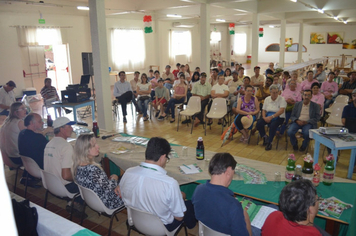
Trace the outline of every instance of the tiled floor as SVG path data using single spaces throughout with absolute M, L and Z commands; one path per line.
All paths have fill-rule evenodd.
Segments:
M 288 153 L 293 153 L 292 147 L 289 143 L 287 152 L 285 149 L 286 142 L 284 136 L 279 143 L 278 150 L 275 150 L 276 146 L 276 138 L 273 144 L 273 148 L 270 152 L 265 150 L 260 139 L 259 145 L 256 145 L 258 132 L 252 137 L 249 145 L 243 144 L 239 142 L 240 135 L 236 134 L 233 140 L 221 147 L 221 126 L 217 125 L 217 119 L 213 124 L 211 130 L 207 129 L 207 136 L 204 136 L 204 130 L 202 125 L 192 129 L 194 133 L 190 134 L 190 126 L 184 125 L 179 125 L 179 130 L 177 133 L 177 123 L 170 123 L 168 119 L 159 122 L 155 117 L 151 120 L 144 122 L 142 116 L 135 115 L 131 116 L 130 106 L 128 106 L 128 122 L 124 124 L 121 118 L 121 109 L 119 109 L 119 119 L 115 119 L 114 130 L 134 135 L 149 137 L 159 136 L 166 138 L 169 142 L 186 146 L 195 147 L 198 137 L 203 137 L 205 148 L 212 151 L 219 152 L 229 152 L 233 155 L 285 166 L 287 162 Z M 109 218 L 100 215 L 87 208 L 88 219 L 84 221 L 84 226 L 102 235 L 107 234 L 107 229 L 109 225 Z M 66 202 L 50 195 L 48 209 L 69 219 L 69 215 L 65 210 Z M 350 151 L 342 151 L 336 170 L 336 176 L 346 178 L 350 154 Z M 118 214 L 119 222 L 114 221 L 113 228 L 113 235 L 126 235 L 127 231 L 125 222 L 127 218 L 126 210 Z M 39 189 L 29 189 L 30 199 L 42 206 L 45 193 L 44 188 Z M 6 166 L 6 176 L 8 183 L 12 187 L 15 171 L 9 171 Z M 41 102 L 31 103 L 34 112 L 41 114 Z M 297 164 L 302 164 L 304 153 L 296 152 Z M 198 235 L 198 226 L 189 231 L 189 235 Z M 323 151 L 323 146 L 320 152 L 319 163 L 323 169 L 324 165 L 321 158 Z M 22 196 L 24 187 L 18 183 L 18 193 Z M 313 141 L 309 147 L 309 152 L 313 155 Z M 90 117 L 84 119 L 90 126 L 92 122 Z M 246 65 L 247 70 L 246 74 L 250 74 L 251 69 Z M 353 180 L 356 180 L 356 174 L 353 174 Z M 72 115 L 69 113 L 68 117 L 72 120 Z M 77 223 L 79 219 L 73 219 Z M 134 231 L 131 235 L 137 235 Z M 182 231 L 179 235 L 183 235 Z

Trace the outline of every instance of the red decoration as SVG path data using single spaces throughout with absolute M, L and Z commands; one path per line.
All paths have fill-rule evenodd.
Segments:
M 145 15 L 143 18 L 143 22 L 151 22 L 152 20 L 152 16 L 150 15 Z
M 229 26 L 230 27 L 235 27 L 235 24 L 234 23 L 230 23 Z

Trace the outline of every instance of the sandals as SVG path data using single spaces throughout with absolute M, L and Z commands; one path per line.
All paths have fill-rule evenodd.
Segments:
M 145 117 L 144 117 L 143 121 L 148 121 L 149 117 L 147 116 Z
M 170 119 L 170 123 L 174 123 L 175 121 L 175 119 L 171 120 Z

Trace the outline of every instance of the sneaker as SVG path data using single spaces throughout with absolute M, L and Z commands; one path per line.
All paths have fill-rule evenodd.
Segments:
M 127 123 L 127 121 L 126 117 L 123 117 L 123 122 L 126 123 Z

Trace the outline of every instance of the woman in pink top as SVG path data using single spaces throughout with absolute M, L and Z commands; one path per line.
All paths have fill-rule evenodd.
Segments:
M 320 90 L 320 86 L 319 82 L 314 82 L 311 87 L 312 93 L 312 97 L 311 101 L 315 102 L 315 103 L 319 104 L 320 108 L 320 112 L 322 116 L 324 112 L 323 111 L 325 99 L 324 95 L 318 90 Z
M 289 82 L 293 80 L 296 81 L 296 92 L 297 90 L 300 94 L 302 90 L 301 88 L 301 84 L 298 80 L 298 76 L 297 72 L 293 72 L 291 75 L 291 78 L 288 80 L 287 81 L 286 88 L 284 89 L 288 89 L 290 88 L 289 86 Z
M 170 123 L 171 123 L 175 122 L 175 104 L 178 104 L 183 103 L 186 97 L 187 93 L 187 86 L 185 83 L 185 77 L 183 73 L 182 72 L 179 76 L 180 80 L 180 83 L 174 86 L 174 93 L 172 97 L 169 101 L 166 109 L 159 119 L 163 119 L 166 117 L 169 110 L 171 111 L 171 118 Z
M 316 79 L 313 79 L 314 73 L 313 75 L 313 71 L 309 70 L 307 73 L 307 80 L 305 80 L 301 83 L 301 87 L 302 91 L 301 92 L 305 90 L 310 90 L 313 83 L 318 82 Z
M 335 76 L 334 72 L 330 72 L 328 75 L 328 80 L 322 84 L 321 89 L 321 93 L 325 96 L 325 100 L 324 107 L 325 109 L 329 107 L 334 101 L 338 93 L 338 85 L 337 83 L 333 81 L 335 77 Z

